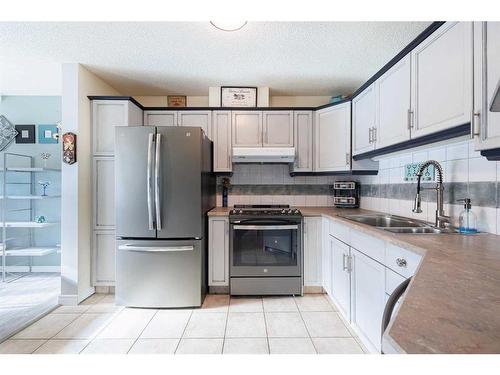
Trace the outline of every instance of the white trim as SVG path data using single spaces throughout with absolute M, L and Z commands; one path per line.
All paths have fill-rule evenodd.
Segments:
M 60 266 L 32 266 L 32 268 L 31 272 L 34 273 L 51 273 L 58 272 L 62 271 Z M 29 270 L 29 266 L 6 266 L 6 271 L 9 272 L 30 272 Z
M 62 295 L 62 294 L 58 296 L 58 304 L 61 305 L 74 306 L 78 305 L 78 296 L 76 295 Z

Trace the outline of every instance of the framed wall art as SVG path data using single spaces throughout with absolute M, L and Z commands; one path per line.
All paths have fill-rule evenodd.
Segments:
M 15 125 L 15 129 L 16 129 L 18 133 L 15 139 L 16 144 L 34 144 L 35 142 L 35 125 Z
M 58 130 L 57 125 L 50 125 L 40 124 L 42 125 L 38 125 L 38 143 L 43 144 L 57 144 L 58 142 L 58 136 L 57 138 Z
M 169 96 L 167 97 L 168 107 L 186 107 L 187 103 L 187 99 L 186 96 Z
M 245 87 L 225 86 L 221 86 L 221 107 L 257 107 L 257 87 Z

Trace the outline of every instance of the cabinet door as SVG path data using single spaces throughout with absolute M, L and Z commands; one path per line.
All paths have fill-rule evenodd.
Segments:
M 321 233 L 322 219 L 315 217 L 306 217 L 304 220 L 304 286 L 321 286 L 322 282 L 321 275 L 321 242 L 322 244 Z
M 262 111 L 232 111 L 232 147 L 258 147 L 262 146 Z
M 475 139 L 475 150 L 482 150 L 500 148 L 500 112 L 491 112 L 490 107 L 495 93 L 500 84 L 500 22 L 474 22 L 474 29 L 474 117 Z
M 332 276 L 332 298 L 336 304 L 338 309 L 342 314 L 346 320 L 350 320 L 351 311 L 350 307 L 351 301 L 350 290 L 351 286 L 349 264 L 350 249 L 348 245 L 331 236 L 330 237 L 330 244 L 332 256 L 331 258 L 332 264 L 331 268 Z
M 294 111 L 294 141 L 296 153 L 296 158 L 291 171 L 298 172 L 313 172 L 313 111 Z
M 96 100 L 92 102 L 92 106 L 93 154 L 97 156 L 111 156 L 114 154 L 115 132 L 115 127 L 128 125 L 128 101 L 106 100 Z
M 323 240 L 321 248 L 321 266 L 322 286 L 325 292 L 331 297 L 332 295 L 332 288 L 331 290 L 332 282 L 332 254 L 331 237 L 328 230 L 329 228 L 329 220 L 324 218 L 322 220 L 322 238 Z
M 114 177 L 114 158 L 108 157 L 94 157 L 93 180 L 94 229 L 114 229 L 115 223 L 115 209 L 114 188 L 115 184 Z
M 212 121 L 212 130 L 211 132 L 214 145 L 214 172 L 231 172 L 232 168 L 231 153 L 232 155 L 231 138 L 231 111 L 214 111 Z
M 375 136 L 376 148 L 381 148 L 405 141 L 410 139 L 411 113 L 411 56 L 407 55 L 377 80 L 375 84 L 376 94 L 376 132 Z
M 372 84 L 360 94 L 354 98 L 352 102 L 353 146 L 353 153 L 354 155 L 370 151 L 374 149 L 375 144 L 373 141 L 374 128 L 376 127 L 375 102 L 375 86 Z
M 177 118 L 177 122 L 178 126 L 186 126 L 201 127 L 204 131 L 208 138 L 211 139 L 211 111 L 178 111 Z
M 385 267 L 381 264 L 372 259 L 351 247 L 351 265 L 352 269 L 351 274 L 351 304 L 352 308 L 351 313 L 351 321 L 353 325 L 358 332 L 364 344 L 372 351 L 380 352 L 381 334 L 381 325 L 382 317 L 385 306 Z
M 293 111 L 263 111 L 263 146 L 276 147 L 293 147 L 294 143 L 293 130 Z
M 412 106 L 414 121 L 411 137 L 415 138 L 459 125 L 465 124 L 471 121 L 472 103 L 472 22 L 447 22 L 412 51 Z
M 350 136 L 351 132 L 350 109 L 350 102 L 347 102 L 321 110 L 316 112 L 316 120 L 314 124 L 315 130 L 315 171 L 320 172 L 350 170 Z
M 227 218 L 209 218 L 209 286 L 229 286 L 229 223 Z
M 111 230 L 106 231 L 95 231 L 94 234 L 93 247 L 94 251 L 92 261 L 93 259 L 94 281 L 94 285 L 106 286 L 110 286 L 114 285 L 115 279 L 115 232 Z
M 151 110 L 153 111 L 144 111 L 144 126 L 177 126 L 177 111 L 157 111 Z

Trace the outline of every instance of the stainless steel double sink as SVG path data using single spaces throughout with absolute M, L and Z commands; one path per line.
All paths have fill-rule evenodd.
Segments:
M 389 232 L 407 234 L 429 234 L 452 233 L 456 233 L 458 232 L 454 227 L 438 228 L 433 226 L 425 222 L 408 218 L 393 215 L 381 214 L 358 214 L 354 215 L 341 215 L 343 218 L 360 223 L 381 229 Z

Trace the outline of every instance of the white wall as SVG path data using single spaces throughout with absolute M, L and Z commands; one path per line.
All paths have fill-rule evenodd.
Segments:
M 61 277 L 61 291 L 60 304 L 74 304 L 78 303 L 94 292 L 91 280 L 91 180 L 91 107 L 87 95 L 121 95 L 119 92 L 77 63 L 70 63 L 62 65 L 62 119 L 63 133 L 72 132 L 77 135 L 77 162 L 72 165 L 62 164 L 62 219 L 61 230 L 62 234 Z

